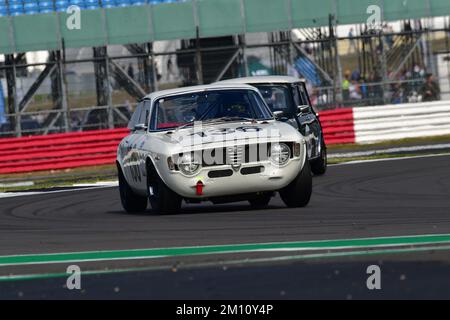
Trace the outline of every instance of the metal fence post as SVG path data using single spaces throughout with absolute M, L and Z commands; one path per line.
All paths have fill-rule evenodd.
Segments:
M 67 87 L 65 71 L 65 50 L 64 39 L 62 39 L 62 48 L 58 61 L 58 70 L 60 73 L 59 80 L 60 78 L 61 94 L 61 104 L 63 112 L 63 118 L 64 128 L 65 132 L 69 132 L 71 129 L 70 119 L 69 112 L 67 94 Z
M 115 128 L 114 127 L 114 119 L 112 97 L 112 86 L 110 76 L 110 61 L 109 59 L 107 47 L 106 46 L 105 59 L 105 63 L 106 67 L 105 70 L 106 75 L 107 93 L 107 100 L 108 108 L 107 110 L 108 126 L 111 129 Z

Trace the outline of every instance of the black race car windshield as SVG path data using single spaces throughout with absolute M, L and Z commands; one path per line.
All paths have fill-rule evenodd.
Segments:
M 255 121 L 273 119 L 271 112 L 259 95 L 254 90 L 240 89 L 234 89 L 232 90 L 214 90 L 164 97 L 156 101 L 153 110 L 151 124 L 151 130 L 164 130 L 177 128 L 191 125 L 196 121 L 214 122 L 227 121 Z
M 273 111 L 282 111 L 286 114 L 292 112 L 293 108 L 292 100 L 290 92 L 289 87 L 284 85 L 266 84 L 259 85 L 255 85 L 258 89 L 269 107 Z

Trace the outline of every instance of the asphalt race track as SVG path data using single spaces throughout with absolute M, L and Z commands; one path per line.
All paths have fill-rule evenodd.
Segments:
M 324 177 L 315 177 L 312 201 L 306 209 L 286 209 L 278 197 L 272 200 L 268 209 L 253 210 L 245 203 L 215 206 L 208 204 L 184 206 L 180 214 L 159 216 L 150 212 L 130 216 L 122 211 L 117 188 L 103 188 L 16 197 L 0 199 L 0 298 L 190 298 L 236 298 L 240 299 L 267 298 L 450 298 L 450 251 L 446 244 L 450 245 L 450 155 L 360 163 L 332 166 Z M 81 269 L 95 271 L 82 277 L 83 290 L 65 289 L 65 270 L 70 263 L 80 265 Z M 95 251 L 95 259 L 86 262 L 82 257 L 45 262 L 41 254 Z M 382 290 L 368 290 L 366 268 L 372 264 L 380 265 L 382 274 Z M 241 244 L 252 244 L 257 247 L 269 243 L 290 243 L 296 250 L 242 250 Z M 160 257 L 150 249 L 189 247 L 184 254 Z M 298 249 L 307 241 L 332 240 L 326 248 Z M 361 240 L 364 246 L 355 249 L 359 241 L 344 248 L 334 240 L 372 238 L 377 240 Z M 208 254 L 195 254 L 195 250 L 207 250 L 216 245 L 235 245 L 234 249 L 222 248 Z M 37 260 L 25 263 L 14 255 L 35 255 Z M 133 249 L 147 249 L 148 257 L 133 257 Z M 125 258 L 115 259 L 118 250 L 126 251 Z M 417 236 L 404 245 L 402 236 Z M 111 251 L 108 257 L 100 258 L 103 251 Z M 440 238 L 428 238 L 429 235 L 445 235 Z M 20 275 L 37 275 L 33 277 L 21 279 Z M 386 245 L 385 239 L 396 242 Z

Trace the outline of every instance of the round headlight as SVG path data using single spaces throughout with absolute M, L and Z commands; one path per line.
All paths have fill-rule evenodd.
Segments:
M 279 143 L 281 144 L 272 144 L 270 151 L 270 159 L 274 164 L 279 165 L 284 165 L 289 161 L 290 157 L 290 151 L 291 153 L 289 146 L 283 143 Z
M 196 160 L 194 154 L 188 153 L 180 157 L 178 162 L 178 166 L 181 172 L 187 175 L 191 175 L 195 174 L 200 167 L 200 162 Z

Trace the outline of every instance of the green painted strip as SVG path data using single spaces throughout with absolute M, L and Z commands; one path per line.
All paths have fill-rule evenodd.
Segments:
M 229 266 L 234 265 L 244 265 L 258 263 L 293 261 L 332 258 L 356 256 L 372 256 L 384 254 L 391 254 L 412 253 L 432 251 L 437 251 L 450 250 L 450 246 L 431 246 L 431 247 L 392 249 L 371 250 L 343 252 L 334 252 L 296 255 L 265 258 L 255 258 L 235 260 L 231 260 L 219 262 L 212 262 L 183 265 L 184 268 L 203 267 L 209 267 L 221 265 L 225 265 Z M 26 281 L 29 280 L 41 280 L 57 278 L 65 278 L 69 275 L 66 273 L 52 273 L 48 274 L 38 274 L 20 275 L 0 276 L 0 282 Z M 155 267 L 127 268 L 119 269 L 100 270 L 82 271 L 83 276 L 92 275 L 114 274 L 132 272 L 142 272 L 162 270 L 166 270 L 172 266 L 157 266 Z
M 0 266 L 12 265 L 41 264 L 74 262 L 91 261 L 144 259 L 164 257 L 213 254 L 236 253 L 263 251 L 306 250 L 373 247 L 384 246 L 415 245 L 446 243 L 450 243 L 450 234 L 443 234 L 441 235 L 428 235 L 374 238 L 334 240 L 268 243 L 225 245 L 167 248 L 144 249 L 130 250 L 120 250 L 66 253 L 17 255 L 7 256 L 0 256 Z

